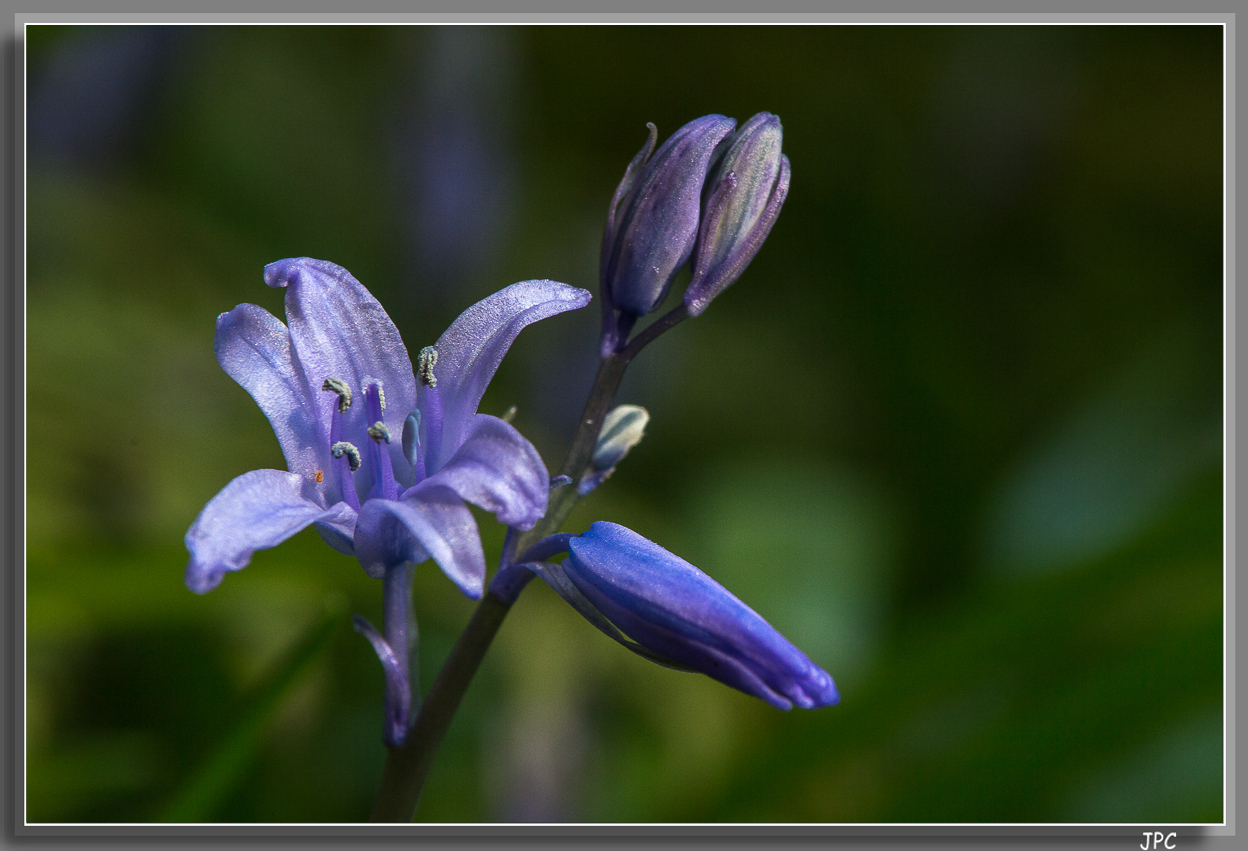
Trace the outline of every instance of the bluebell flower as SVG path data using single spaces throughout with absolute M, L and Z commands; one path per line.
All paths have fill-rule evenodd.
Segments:
M 218 318 L 215 348 L 221 367 L 255 398 L 276 432 L 290 471 L 258 470 L 239 476 L 207 504 L 187 534 L 187 586 L 201 594 L 217 586 L 225 573 L 245 568 L 255 550 L 272 547 L 313 523 L 334 548 L 356 556 L 371 577 L 400 561 L 420 562 L 431 556 L 468 596 L 481 595 L 485 567 L 475 525 L 464 499 L 492 511 L 503 523 L 527 530 L 545 513 L 548 475 L 536 450 L 515 428 L 497 418 L 475 413 L 487 385 L 517 333 L 530 322 L 588 304 L 590 293 L 551 281 L 528 281 L 512 285 L 468 309 L 423 356 L 420 384 L 397 329 L 372 295 L 344 269 L 324 261 L 301 258 L 271 263 L 264 272 L 267 285 L 286 289 L 287 326 L 259 306 L 244 304 Z
M 529 323 L 588 304 L 590 293 L 548 280 L 516 283 L 469 308 L 432 346 L 421 350 L 416 372 L 397 329 L 374 297 L 344 269 L 324 261 L 302 258 L 271 263 L 264 271 L 267 285 L 285 289 L 287 325 L 256 305 L 244 304 L 218 318 L 214 349 L 224 370 L 252 395 L 273 426 L 289 470 L 256 470 L 235 478 L 206 505 L 185 536 L 190 556 L 184 579 L 191 590 L 204 594 L 218 585 L 226 573 L 244 568 L 255 551 L 273 547 L 312 524 L 333 548 L 356 557 L 369 576 L 385 580 L 387 637 L 360 623 L 386 668 L 391 720 L 387 741 L 397 742 L 406 728 L 406 638 L 406 607 L 398 609 L 411 580 L 407 566 L 431 558 L 472 599 L 482 595 L 485 563 L 476 523 L 465 501 L 484 507 L 505 524 L 525 531 L 545 513 L 549 486 L 548 472 L 534 447 L 510 424 L 476 411 L 487 385 L 516 335 Z
M 832 678 L 756 613 L 701 570 L 631 530 L 610 522 L 596 522 L 584 534 L 552 536 L 537 544 L 524 558 L 538 560 L 525 565 L 544 579 L 594 625 L 635 652 L 667 666 L 699 672 L 779 708 L 815 708 L 838 703 L 839 697 Z M 549 555 L 566 550 L 570 556 L 560 564 L 548 563 Z
M 714 298 L 738 278 L 756 254 L 772 228 L 787 195 L 790 181 L 789 159 L 781 153 L 783 127 L 775 115 L 763 112 L 754 116 L 727 140 L 728 148 L 713 165 L 707 180 L 697 245 L 692 255 L 692 276 L 682 300 L 691 315 L 698 316 Z

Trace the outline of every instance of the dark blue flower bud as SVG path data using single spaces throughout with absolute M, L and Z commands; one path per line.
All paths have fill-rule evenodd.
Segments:
M 707 181 L 697 244 L 693 256 L 691 281 L 682 300 L 691 315 L 698 316 L 714 298 L 738 278 L 757 252 L 771 229 L 787 194 L 790 180 L 789 159 L 781 154 L 782 128 L 779 119 L 771 113 L 758 113 L 730 138 L 727 150 L 712 169 Z
M 662 145 L 652 159 L 648 159 L 656 138 L 655 128 L 650 124 L 650 137 L 640 153 L 630 163 L 609 208 L 602 252 L 601 279 L 605 310 L 615 308 L 635 318 L 653 311 L 663 300 L 675 275 L 688 261 L 697 240 L 703 185 L 717 146 L 735 128 L 735 120 L 719 115 L 708 115 L 686 124 Z
M 654 543 L 624 527 L 608 522 L 595 522 L 587 532 L 567 540 L 570 557 L 560 565 L 545 564 L 538 567 L 539 574 L 596 626 L 620 641 L 619 631 L 636 643 L 632 649 L 658 662 L 697 671 L 780 708 L 814 708 L 833 704 L 840 700 L 832 678 L 757 614 L 705 573 Z

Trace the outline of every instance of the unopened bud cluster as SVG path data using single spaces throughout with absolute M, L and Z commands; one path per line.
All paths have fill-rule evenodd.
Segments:
M 790 171 L 789 159 L 782 154 L 782 126 L 775 114 L 758 113 L 737 130 L 735 119 L 710 114 L 686 124 L 654 152 L 657 133 L 653 124 L 646 144 L 627 168 L 609 208 L 601 256 L 601 285 L 604 315 L 602 356 L 622 348 L 636 319 L 656 309 L 664 301 L 675 277 L 689 263 L 692 277 L 681 302 L 690 315 L 699 315 L 711 300 L 738 278 L 758 251 L 774 223 L 788 191 Z

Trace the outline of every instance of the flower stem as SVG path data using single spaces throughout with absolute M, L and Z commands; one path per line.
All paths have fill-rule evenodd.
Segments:
M 379 792 L 369 819 L 374 822 L 400 822 L 412 820 L 417 802 L 435 755 L 465 692 L 510 606 L 488 592 L 480 602 L 437 679 L 413 726 L 400 746 L 389 747 Z
M 576 485 L 587 470 L 606 415 L 609 411 L 628 364 L 646 345 L 690 315 L 684 305 L 680 305 L 652 323 L 617 352 L 603 358 L 579 425 L 560 472 L 572 479 L 573 485 L 555 490 L 543 519 L 521 539 L 518 551 L 523 552 L 535 542 L 558 530 L 580 498 Z
M 512 605 L 488 590 L 478 605 L 420 709 L 416 721 L 401 745 L 389 747 L 379 791 L 369 820 L 376 822 L 412 821 L 421 791 L 437 750 L 471 680 Z M 645 345 L 689 315 L 682 305 L 655 321 L 620 350 L 603 357 L 580 422 L 560 471 L 574 482 L 552 492 L 546 515 L 508 550 L 523 553 L 535 542 L 557 531 L 580 498 L 575 485 L 588 468 L 603 423 L 630 361 Z

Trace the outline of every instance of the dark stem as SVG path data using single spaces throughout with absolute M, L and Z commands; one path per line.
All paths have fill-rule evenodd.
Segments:
M 411 821 L 434 757 L 467 688 L 511 605 L 487 590 L 420 709 L 416 722 L 401 745 L 389 748 L 378 796 L 369 820 L 376 822 Z M 618 351 L 603 358 L 560 474 L 572 479 L 573 484 L 553 490 L 545 516 L 530 530 L 517 539 L 510 531 L 500 571 L 508 566 L 512 554 L 527 551 L 534 543 L 558 530 L 580 498 L 576 486 L 589 467 L 594 447 L 629 362 L 649 343 L 689 315 L 682 304 L 647 327 Z
M 618 352 L 602 359 L 596 378 L 573 441 L 560 472 L 572 479 L 573 485 L 554 491 L 546 513 L 542 520 L 521 539 L 518 551 L 522 552 L 537 541 L 558 530 L 580 498 L 576 486 L 587 469 L 601 430 L 603 420 L 609 411 L 628 364 L 647 344 L 689 316 L 685 305 L 680 305 L 649 325 Z
M 647 345 L 660 335 L 690 316 L 685 305 L 681 304 L 648 326 L 625 346 L 621 354 L 627 363 L 634 357 Z

